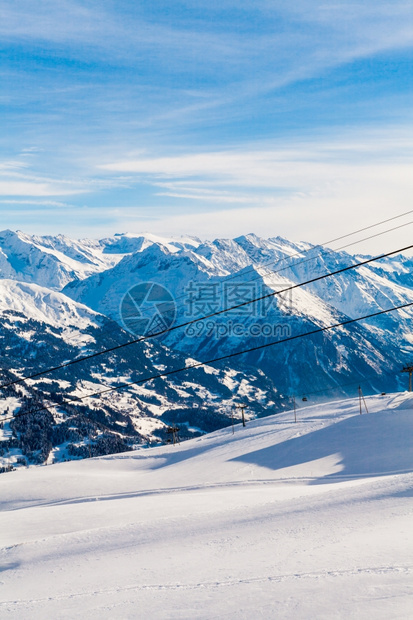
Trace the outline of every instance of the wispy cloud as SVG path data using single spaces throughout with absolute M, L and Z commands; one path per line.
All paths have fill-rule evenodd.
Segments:
M 74 206 L 70 204 L 65 202 L 51 200 L 41 199 L 35 200 L 37 199 L 14 199 L 8 198 L 10 199 L 0 199 L 0 204 L 11 205 L 33 205 L 41 207 L 61 207 L 68 208 Z
M 365 132 L 364 136 L 336 136 L 335 140 L 314 140 L 290 142 L 288 147 L 282 144 L 274 145 L 279 148 L 269 149 L 251 145 L 226 151 L 183 154 L 178 156 L 129 159 L 101 165 L 100 169 L 109 172 L 137 174 L 140 179 L 182 194 L 189 193 L 193 198 L 197 193 L 200 199 L 210 196 L 212 199 L 217 190 L 211 189 L 211 184 L 221 187 L 225 186 L 260 189 L 272 189 L 281 188 L 299 191 L 305 191 L 321 180 L 325 182 L 346 178 L 349 172 L 359 167 L 364 177 L 369 176 L 369 169 L 404 169 L 400 162 L 407 159 L 405 167 L 409 167 L 413 154 L 409 135 L 394 128 L 381 134 L 374 132 Z M 172 178 L 173 182 L 161 181 Z
M 291 142 L 288 147 L 281 145 L 270 150 L 268 144 L 251 146 L 242 149 L 209 153 L 186 154 L 181 156 L 131 159 L 106 165 L 102 169 L 109 171 L 136 173 L 136 182 L 152 183 L 158 194 L 174 198 L 177 206 L 154 223 L 152 230 L 161 233 L 192 233 L 202 237 L 221 236 L 232 236 L 254 231 L 265 236 L 278 234 L 320 242 L 331 237 L 331 230 L 355 228 L 354 223 L 374 221 L 391 213 L 408 210 L 413 189 L 413 178 L 411 174 L 413 162 L 412 134 L 410 130 L 393 128 L 380 132 L 370 130 L 363 133 L 337 134 L 334 138 Z M 191 205 L 191 209 L 184 209 L 183 205 Z
M 101 178 L 85 173 L 77 178 L 52 176 L 40 174 L 36 171 L 36 161 L 26 159 L 37 154 L 38 149 L 34 148 L 27 151 L 23 150 L 19 158 L 0 162 L 0 196 L 40 197 L 57 196 L 72 196 L 121 187 L 127 187 L 131 180 L 123 175 L 117 175 L 110 178 Z M 38 204 L 34 200 L 31 204 Z M 26 198 L 24 202 L 28 204 Z M 10 200 L 6 201 L 11 204 Z
M 238 195 L 233 192 L 226 191 L 210 190 L 203 187 L 190 187 L 180 184 L 171 184 L 161 183 L 157 185 L 167 188 L 163 192 L 156 191 L 156 196 L 164 196 L 176 198 L 182 198 L 186 200 L 205 201 L 219 203 L 250 203 L 250 198 L 245 196 Z
M 74 195 L 88 191 L 84 189 L 70 189 L 65 187 L 43 183 L 32 183 L 21 181 L 0 181 L 0 196 L 51 196 Z
M 150 71 L 144 72 L 148 82 L 151 72 L 155 77 L 161 74 L 179 76 L 178 89 L 194 87 L 194 72 L 198 72 L 197 87 L 204 89 L 216 84 L 240 84 L 255 83 L 255 78 L 265 78 L 265 86 L 281 84 L 341 63 L 389 49 L 400 49 L 413 43 L 412 15 L 409 3 L 398 1 L 391 3 L 367 0 L 362 3 L 315 4 L 312 0 L 297 2 L 290 6 L 283 1 L 245 3 L 240 11 L 240 3 L 226 2 L 199 15 L 196 3 L 187 2 L 192 12 L 165 2 L 169 19 L 162 18 L 162 2 L 157 6 L 127 2 L 120 6 L 104 0 L 85 3 L 73 0 L 45 0 L 35 5 L 29 0 L 20 0 L 18 10 L 13 0 L 3 0 L 0 10 L 0 33 L 5 40 L 21 41 L 27 44 L 39 42 L 53 46 L 60 45 L 59 56 L 101 58 L 114 64 L 143 65 L 142 58 L 150 53 Z
M 292 212 L 296 221 L 321 219 L 322 210 L 339 210 L 346 200 L 359 206 L 362 196 L 368 209 L 390 200 L 392 190 L 402 203 L 411 188 L 407 179 L 411 156 L 406 139 L 394 128 L 397 121 L 403 128 L 411 126 L 411 109 L 408 91 L 411 75 L 407 61 L 413 45 L 413 17 L 410 4 L 404 0 L 320 3 L 309 0 L 224 0 L 201 5 L 196 0 L 147 2 L 100 0 L 19 0 L 0 0 L 0 35 L 6 50 L 2 72 L 2 132 L 0 147 L 0 197 L 12 207 L 25 202 L 40 213 L 41 201 L 60 203 L 59 197 L 67 196 L 78 205 L 78 228 L 96 225 L 96 206 L 108 225 L 129 225 L 133 216 L 157 218 L 157 225 L 193 227 L 202 235 L 201 221 L 214 212 L 216 225 L 260 225 L 252 209 L 262 209 L 262 218 L 288 222 Z M 50 223 L 42 211 L 44 226 Z M 62 228 L 70 222 L 62 216 Z
M 37 175 L 32 172 L 28 163 L 19 159 L 0 163 L 0 196 L 27 196 L 31 197 L 50 196 L 73 195 L 90 191 L 87 187 L 78 182 L 71 181 L 67 179 L 55 179 L 41 175 Z
M 19 160 L 15 159 L 17 160 L 12 160 L 0 162 L 0 174 L 6 174 L 4 173 L 10 174 L 14 173 L 14 172 L 28 167 L 28 164 L 26 162 Z

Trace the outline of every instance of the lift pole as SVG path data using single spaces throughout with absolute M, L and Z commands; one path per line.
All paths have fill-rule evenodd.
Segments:
M 403 368 L 401 372 L 404 372 L 409 373 L 409 392 L 412 392 L 412 381 L 413 365 L 408 365 Z
M 240 404 L 242 405 L 237 405 L 237 408 L 241 409 L 242 418 L 242 422 L 244 428 L 246 425 L 244 411 L 246 407 L 246 405 Z
M 360 384 L 358 388 L 359 398 L 359 408 L 360 416 L 362 413 L 362 401 L 367 414 L 368 412 L 368 410 L 367 405 L 362 392 L 362 390 Z
M 171 435 L 172 435 L 172 442 L 175 447 L 176 443 L 180 443 L 179 437 L 178 435 L 179 429 L 180 428 L 175 425 L 169 427 L 167 427 L 166 432 Z

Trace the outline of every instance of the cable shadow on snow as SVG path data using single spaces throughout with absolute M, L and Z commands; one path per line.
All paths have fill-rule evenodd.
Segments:
M 309 484 L 319 484 L 343 481 L 343 478 L 371 477 L 413 472 L 413 413 L 408 411 L 400 411 L 395 413 L 383 412 L 355 416 L 320 429 L 265 448 L 247 453 L 231 460 L 256 465 L 275 471 L 293 467 L 301 466 L 298 472 L 285 472 L 285 477 L 313 477 Z M 328 457 L 334 457 L 324 464 L 314 462 Z M 338 467 L 332 467 L 335 455 Z M 331 469 L 340 469 L 332 473 Z

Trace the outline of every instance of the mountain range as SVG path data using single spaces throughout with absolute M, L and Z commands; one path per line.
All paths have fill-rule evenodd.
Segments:
M 64 236 L 34 236 L 19 232 L 0 232 L 0 336 L 3 346 L 2 384 L 126 343 L 145 335 L 144 326 L 151 324 L 154 330 L 176 328 L 164 335 L 133 344 L 37 378 L 3 388 L 2 411 L 22 415 L 2 424 L 0 450 L 12 462 L 48 462 L 130 449 L 137 445 L 167 440 L 169 426 L 178 424 L 182 439 L 231 424 L 231 416 L 240 416 L 235 404 L 246 404 L 247 418 L 281 411 L 294 396 L 310 401 L 355 394 L 359 383 L 365 393 L 400 390 L 406 383 L 400 371 L 412 356 L 412 312 L 409 308 L 300 338 L 303 334 L 398 305 L 413 302 L 412 258 L 400 254 L 279 294 L 284 289 L 369 258 L 306 243 L 294 243 L 280 237 L 264 239 L 251 234 L 234 239 L 201 240 L 193 237 L 163 238 L 152 235 L 118 234 L 102 240 L 72 240 Z M 151 380 L 124 389 L 119 386 L 234 353 L 241 353 L 229 359 Z M 98 398 L 85 396 L 108 388 L 119 388 Z M 201 318 L 236 305 L 236 309 L 205 319 Z M 259 302 L 244 304 L 258 297 L 267 297 Z M 177 324 L 191 323 L 177 330 Z

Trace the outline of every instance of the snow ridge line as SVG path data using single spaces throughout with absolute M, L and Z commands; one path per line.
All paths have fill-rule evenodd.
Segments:
M 118 593 L 128 591 L 154 591 L 167 590 L 171 591 L 184 590 L 211 589 L 268 582 L 281 583 L 288 580 L 305 579 L 316 579 L 328 577 L 334 578 L 339 577 L 367 575 L 396 574 L 402 573 L 409 576 L 413 571 L 413 566 L 378 566 L 374 567 L 364 567 L 341 570 L 333 570 L 303 573 L 290 573 L 257 577 L 233 579 L 222 581 L 205 582 L 184 584 L 180 583 L 170 584 L 133 584 L 98 590 L 93 590 L 37 599 L 26 600 L 0 601 L 0 606 L 15 606 L 35 604 L 79 598 L 90 596 L 99 596 Z

